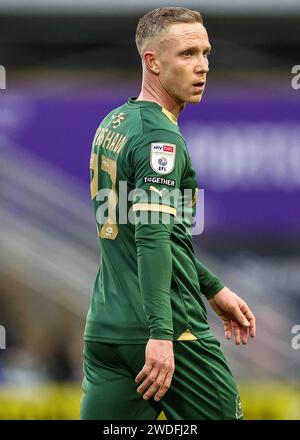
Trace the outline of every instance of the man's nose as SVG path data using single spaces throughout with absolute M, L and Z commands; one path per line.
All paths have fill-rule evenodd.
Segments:
M 205 57 L 202 55 L 201 55 L 198 60 L 195 71 L 197 72 L 195 73 L 205 73 L 209 72 L 209 65 L 207 57 Z

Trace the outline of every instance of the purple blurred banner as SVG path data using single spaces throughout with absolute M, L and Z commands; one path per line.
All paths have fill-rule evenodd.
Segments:
M 200 105 L 188 106 L 180 117 L 179 124 L 186 138 L 199 180 L 199 187 L 205 188 L 205 232 L 237 234 L 278 234 L 283 235 L 300 233 L 300 105 L 297 93 L 278 94 L 276 88 L 270 88 L 265 91 L 248 92 L 237 87 L 230 90 L 220 88 L 220 93 L 208 94 Z M 0 97 L 0 136 L 81 180 L 89 196 L 89 159 L 91 145 L 95 130 L 105 115 L 137 92 L 138 88 L 131 85 L 117 90 L 99 90 L 69 94 L 17 91 L 8 91 Z

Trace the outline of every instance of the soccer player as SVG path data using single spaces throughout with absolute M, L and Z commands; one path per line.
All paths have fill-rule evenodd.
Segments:
M 187 103 L 195 104 L 200 102 L 205 86 L 208 69 L 208 58 L 211 47 L 200 13 L 185 8 L 171 7 L 155 9 L 139 19 L 136 34 L 136 44 L 142 60 L 143 78 L 140 94 L 113 111 L 102 121 L 94 137 L 91 159 L 91 193 L 96 216 L 101 258 L 85 329 L 83 394 L 81 404 L 81 419 L 155 419 L 163 411 L 167 419 L 238 419 L 243 417 L 239 393 L 218 341 L 213 337 L 207 322 L 207 314 L 201 295 L 205 296 L 214 310 L 224 322 L 225 338 L 230 338 L 233 332 L 236 344 L 247 344 L 248 336 L 255 337 L 255 317 L 245 302 L 228 288 L 194 256 L 189 223 L 183 215 L 182 221 L 176 221 L 181 202 L 194 209 L 197 192 L 197 180 L 185 141 L 179 130 L 177 118 Z M 184 202 L 183 190 L 190 190 L 190 202 Z

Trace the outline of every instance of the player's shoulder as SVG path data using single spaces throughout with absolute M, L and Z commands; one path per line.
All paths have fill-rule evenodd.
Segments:
M 120 106 L 115 108 L 108 113 L 101 123 L 101 127 L 107 127 L 125 133 L 128 140 L 127 144 L 129 149 L 136 146 L 148 144 L 152 142 L 156 142 L 173 143 L 181 146 L 186 149 L 185 141 L 180 131 L 175 117 L 169 112 L 158 104 L 153 102 L 145 101 L 137 101 L 133 98 L 131 98 Z
M 161 106 L 157 103 L 148 101 L 138 101 L 131 97 L 126 104 L 125 108 L 131 113 L 131 117 L 140 129 L 143 138 L 147 138 L 157 132 L 166 132 L 173 136 L 182 138 L 175 116 Z
M 145 136 L 150 135 L 154 132 L 160 131 L 167 132 L 177 137 L 182 137 L 175 117 L 169 112 L 165 109 L 161 107 L 151 107 L 150 106 L 141 108 L 141 117 L 143 125 L 143 132 Z
M 111 110 L 103 119 L 100 124 L 102 126 L 104 126 L 113 122 L 113 120 L 118 118 L 122 120 L 123 120 L 122 116 L 126 113 L 124 113 L 125 108 L 125 104 L 123 104 Z

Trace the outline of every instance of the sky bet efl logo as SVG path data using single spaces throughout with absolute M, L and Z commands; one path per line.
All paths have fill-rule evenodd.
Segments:
M 172 153 L 174 152 L 174 145 L 166 145 L 161 143 L 152 144 L 155 151 L 165 152 Z
M 161 174 L 168 174 L 172 172 L 174 168 L 175 163 L 176 151 L 176 144 L 155 143 L 151 143 L 151 149 L 150 164 L 152 168 L 156 173 Z
M 167 158 L 163 157 L 160 157 L 158 160 L 159 167 L 159 171 L 161 171 L 165 172 L 167 168 L 166 167 L 168 163 L 168 162 Z

